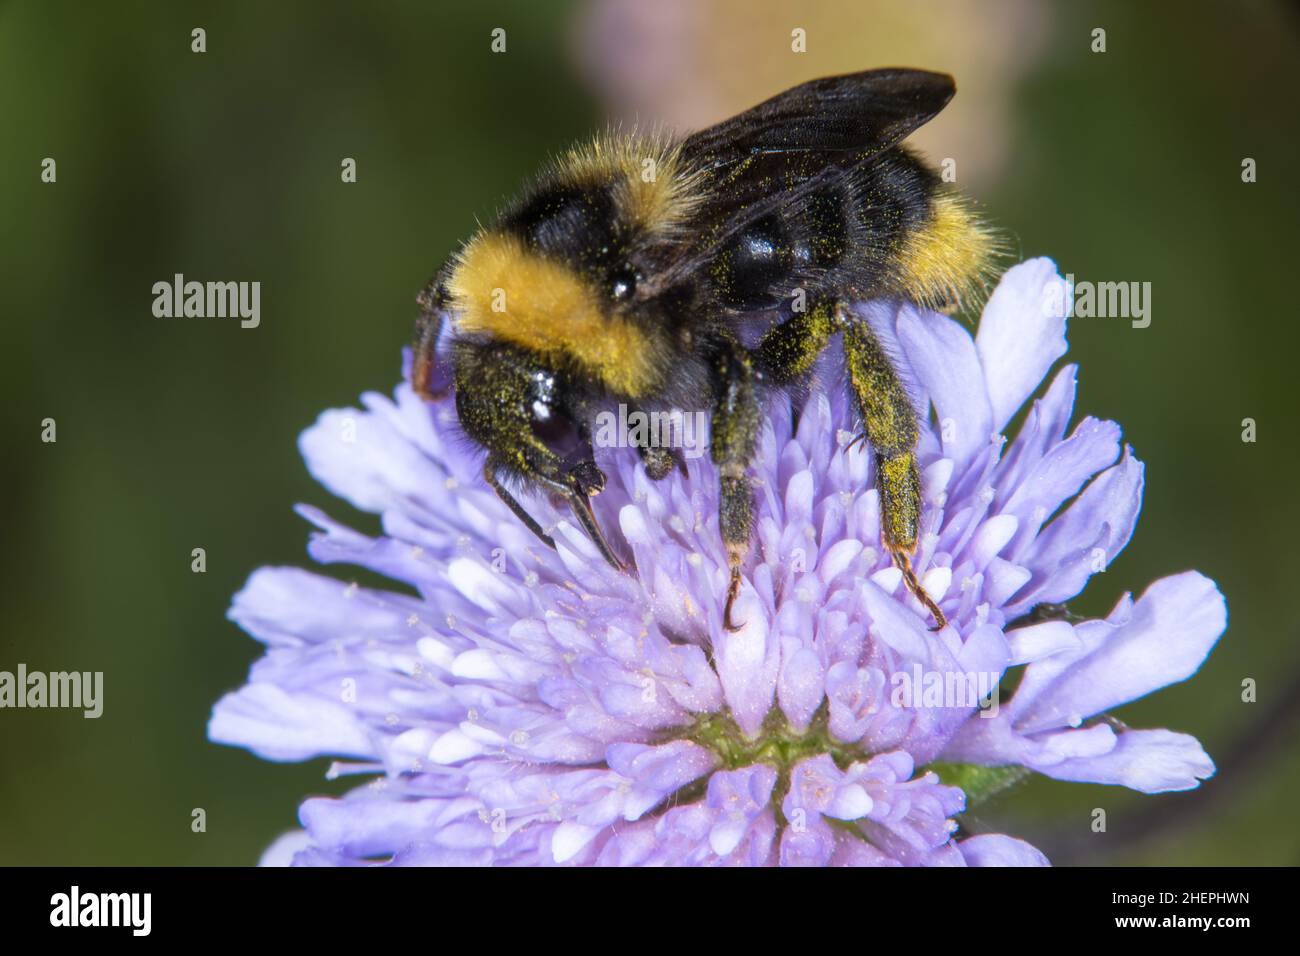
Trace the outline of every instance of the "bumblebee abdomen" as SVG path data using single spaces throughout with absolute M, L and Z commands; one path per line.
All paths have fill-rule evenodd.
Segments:
M 801 290 L 814 299 L 902 297 L 936 308 L 952 305 L 978 286 L 991 253 L 992 240 L 958 198 L 946 192 L 937 176 L 909 151 L 895 147 L 865 162 L 846 175 L 806 193 L 797 204 L 781 205 L 753 220 L 722 244 L 712 260 L 709 275 L 719 305 L 738 313 L 778 308 Z
M 867 284 L 854 290 L 867 298 L 882 294 L 907 299 L 930 308 L 948 311 L 981 292 L 997 246 L 996 235 L 976 217 L 967 201 L 945 186 L 938 175 L 905 147 L 897 147 L 881 157 L 881 161 L 864 166 L 860 183 L 859 213 L 864 223 L 876 223 L 876 234 L 871 241 L 874 268 Z

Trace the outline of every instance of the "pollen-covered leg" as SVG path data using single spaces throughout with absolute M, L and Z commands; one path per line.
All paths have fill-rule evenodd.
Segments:
M 726 342 L 715 358 L 719 381 L 712 418 L 711 455 L 720 472 L 719 520 L 722 539 L 726 548 L 730 575 L 724 614 L 724 626 L 729 630 L 737 630 L 740 626 L 733 621 L 732 610 L 741 586 L 741 567 L 749 549 L 753 525 L 752 490 L 746 473 L 754 452 L 760 420 L 760 413 L 755 386 L 753 365 L 748 354 L 738 343 Z
M 783 322 L 768 331 L 754 349 L 754 359 L 761 372 L 775 384 L 784 384 L 795 381 L 811 371 L 817 358 L 825 348 L 836 328 L 837 322 L 833 305 L 829 303 L 816 303 L 807 311 L 793 314 Z
M 645 468 L 648 477 L 655 481 L 659 481 L 667 477 L 676 466 L 680 470 L 683 476 L 687 474 L 684 462 L 671 449 L 659 446 L 637 445 L 637 452 Z
M 845 321 L 844 344 L 849 380 L 858 402 L 866 437 L 876 454 L 876 477 L 881 506 L 882 540 L 902 572 L 905 584 L 935 618 L 937 631 L 946 625 L 945 615 L 925 591 L 910 564 L 918 543 L 921 506 L 921 482 L 914 452 L 919 435 L 916 413 L 901 381 L 875 335 L 864 322 L 851 319 L 842 312 Z
M 933 615 L 936 623 L 933 630 L 941 630 L 946 624 L 946 616 L 924 589 L 912 568 L 911 555 L 915 553 L 920 510 L 920 479 L 914 453 L 908 452 L 893 458 L 884 458 L 878 454 L 877 473 L 877 487 L 881 497 L 882 535 L 885 545 L 890 551 L 907 587 Z

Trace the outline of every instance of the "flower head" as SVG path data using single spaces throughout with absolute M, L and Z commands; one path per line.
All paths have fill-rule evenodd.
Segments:
M 268 648 L 245 685 L 216 704 L 209 736 L 277 761 L 336 756 L 335 772 L 370 775 L 370 782 L 341 799 L 308 799 L 299 810 L 303 828 L 272 846 L 265 862 L 440 864 L 1045 864 L 1038 850 L 1008 835 L 963 836 L 956 818 L 992 782 L 1026 770 L 1065 780 L 1119 784 L 1148 793 L 1194 787 L 1215 769 L 1195 738 L 1165 730 L 1131 730 L 1103 717 L 1112 709 L 1195 673 L 1226 625 L 1226 607 L 1213 582 L 1192 571 L 1159 580 L 1135 601 L 1126 595 L 1106 619 L 1075 623 L 1040 612 L 1076 596 L 1127 544 L 1140 511 L 1143 471 L 1112 423 L 1084 417 L 1071 431 L 1076 367 L 1060 368 L 1010 441 L 1002 433 L 1065 349 L 1064 284 L 1048 259 L 1012 267 L 991 296 L 974 339 L 957 321 L 907 305 L 873 302 L 857 309 L 911 373 L 917 408 L 928 410 L 919 449 L 926 508 L 916 570 L 950 622 L 936 635 L 880 543 L 879 501 L 832 354 L 805 399 L 772 401 L 753 469 L 756 523 L 734 634 L 721 627 L 728 566 L 718 532 L 716 474 L 707 459 L 690 460 L 686 473 L 651 482 L 632 450 L 603 450 L 608 483 L 594 507 L 632 564 L 631 574 L 612 570 L 581 531 L 541 499 L 529 502 L 558 544 L 553 552 L 536 539 L 481 480 L 481 459 L 459 435 L 450 403 L 427 406 L 403 383 L 392 399 L 368 393 L 361 409 L 327 411 L 301 438 L 311 473 L 336 495 L 382 518 L 382 535 L 367 537 L 304 505 L 298 511 L 318 528 L 308 549 L 317 561 L 362 566 L 408 586 L 408 591 L 368 589 L 295 568 L 260 568 L 236 597 L 229 616 Z M 997 682 L 1015 673 L 1020 682 L 1003 702 Z

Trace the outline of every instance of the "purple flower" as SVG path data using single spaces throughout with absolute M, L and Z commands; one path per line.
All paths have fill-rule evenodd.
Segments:
M 1131 730 L 1103 716 L 1112 709 L 1194 674 L 1226 626 L 1226 607 L 1213 582 L 1192 571 L 1159 580 L 1135 601 L 1126 595 L 1106 619 L 1074 623 L 1028 612 L 1071 599 L 1129 542 L 1140 508 L 1143 472 L 1114 423 L 1085 418 L 1070 431 L 1076 367 L 1062 367 L 1010 441 L 1001 433 L 1065 350 L 1064 282 L 1046 258 L 1011 268 L 991 297 L 974 340 L 959 322 L 905 305 L 871 302 L 858 309 L 912 372 L 917 408 L 928 409 L 919 453 L 926 501 L 917 572 L 950 621 L 937 635 L 879 542 L 879 500 L 844 390 L 834 384 L 834 354 L 794 418 L 788 401 L 773 401 L 754 465 L 757 534 L 737 612 L 739 633 L 721 629 L 728 566 L 717 529 L 715 473 L 707 458 L 654 483 L 629 449 L 601 450 L 609 482 L 595 509 L 635 567 L 631 575 L 612 571 L 583 534 L 541 498 L 528 504 L 552 529 L 559 551 L 546 549 L 480 479 L 481 460 L 457 430 L 451 403 L 427 406 L 403 383 L 392 399 L 368 393 L 361 409 L 327 411 L 301 438 L 310 472 L 335 494 L 382 518 L 383 534 L 369 538 L 304 505 L 298 511 L 317 527 L 308 550 L 317 561 L 363 566 L 408 586 L 404 592 L 367 589 L 295 568 L 260 568 L 236 597 L 229 616 L 268 648 L 247 683 L 215 705 L 209 737 L 281 762 L 335 755 L 334 774 L 366 774 L 371 780 L 342 799 L 308 799 L 299 810 L 303 830 L 280 838 L 263 862 L 440 864 L 1043 865 L 1035 848 L 1004 834 L 962 837 L 955 817 L 1017 767 L 1065 780 L 1118 784 L 1149 793 L 1194 787 L 1215 769 L 1195 738 L 1165 730 Z M 999 703 L 996 682 L 1014 671 L 1021 677 L 1012 697 Z

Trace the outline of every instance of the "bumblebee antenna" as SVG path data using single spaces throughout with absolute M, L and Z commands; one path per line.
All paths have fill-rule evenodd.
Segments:
M 445 303 L 440 289 L 439 280 L 435 277 L 421 291 L 417 297 L 420 313 L 416 323 L 411 380 L 414 391 L 426 401 L 436 401 L 445 398 L 451 390 L 450 377 L 439 374 L 437 348 L 443 325 Z

